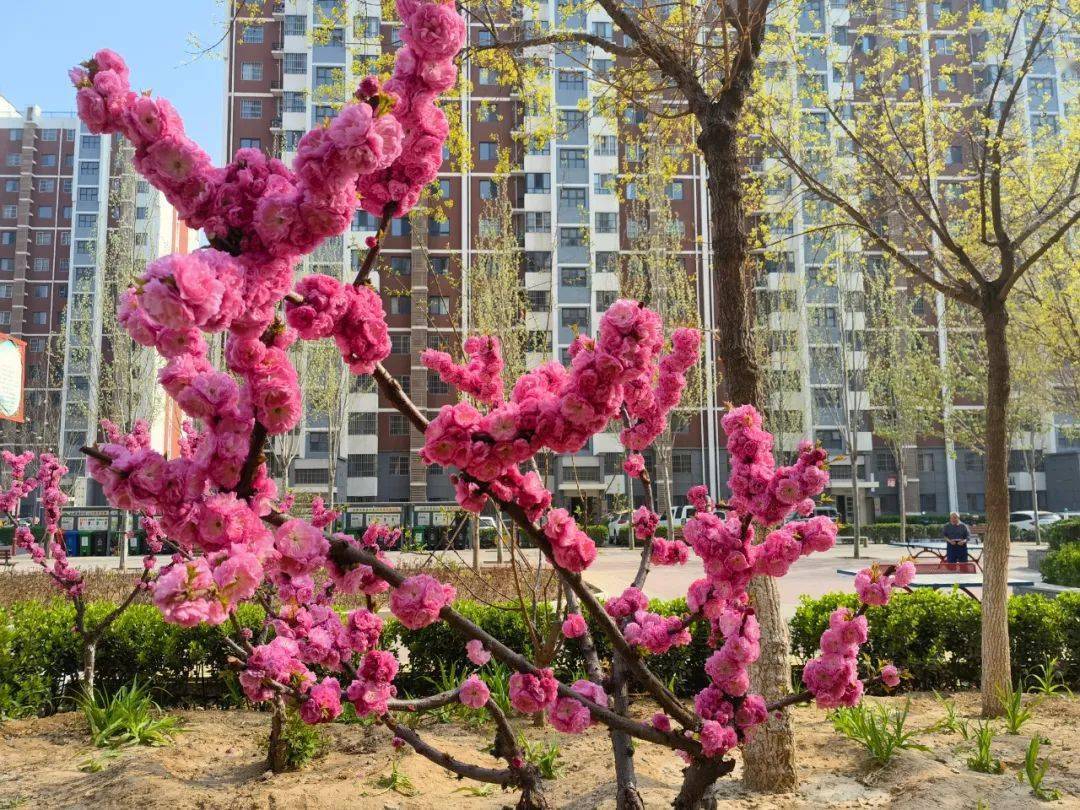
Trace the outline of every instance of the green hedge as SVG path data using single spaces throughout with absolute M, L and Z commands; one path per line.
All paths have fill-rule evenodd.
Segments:
M 99 643 L 96 656 L 96 678 L 99 686 L 109 692 L 137 678 L 155 689 L 155 699 L 164 704 L 193 703 L 202 705 L 233 702 L 228 681 L 234 676 L 225 669 L 225 660 L 231 652 L 224 642 L 224 628 L 203 626 L 187 629 L 166 623 L 153 605 L 133 605 L 118 618 Z M 24 713 L 45 713 L 57 709 L 80 673 L 80 638 L 73 632 L 74 610 L 69 601 L 57 600 L 48 603 L 24 602 L 0 609 L 0 716 L 17 711 Z M 237 613 L 242 624 L 255 630 L 262 626 L 262 609 L 244 604 Z M 112 604 L 93 603 L 87 607 L 90 624 L 113 608 Z
M 1050 551 L 1042 563 L 1040 568 L 1045 581 L 1052 584 L 1073 587 L 1080 587 L 1080 541 L 1059 546 Z
M 940 526 L 949 521 L 950 515 L 946 513 L 936 514 L 929 513 L 925 514 L 908 514 L 906 520 L 909 525 L 935 525 Z M 961 520 L 969 525 L 986 523 L 986 514 L 960 512 Z M 879 515 L 876 523 L 894 524 L 899 525 L 900 519 L 899 514 Z
M 1042 529 L 1041 534 L 1051 550 L 1056 550 L 1068 544 L 1080 543 L 1080 518 L 1070 518 L 1055 523 Z
M 978 686 L 980 667 L 980 603 L 962 594 L 919 590 L 896 596 L 887 607 L 871 607 L 867 613 L 870 629 L 868 644 L 862 650 L 873 660 L 892 660 L 911 674 L 910 686 L 919 690 L 971 688 Z M 1064 594 L 1053 600 L 1036 595 L 1013 596 L 1009 603 L 1010 637 L 1014 678 L 1024 678 L 1049 657 L 1057 657 L 1069 684 L 1080 685 L 1080 594 Z M 829 615 L 837 606 L 857 607 L 855 594 L 832 593 L 817 599 L 804 598 L 791 622 L 793 652 L 802 662 L 816 654 L 818 641 L 828 622 Z

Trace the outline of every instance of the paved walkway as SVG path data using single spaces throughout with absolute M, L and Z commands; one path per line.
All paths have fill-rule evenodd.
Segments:
M 853 589 L 853 578 L 835 573 L 838 568 L 868 565 L 871 560 L 895 561 L 904 556 L 903 549 L 883 544 L 872 544 L 862 549 L 862 562 L 853 559 L 851 545 L 839 545 L 827 552 L 801 558 L 779 582 L 783 613 L 788 617 L 793 616 L 802 595 L 817 597 L 833 591 L 848 591 Z M 628 585 L 637 569 L 640 553 L 623 548 L 608 547 L 599 549 L 598 558 L 585 574 L 587 580 L 604 595 L 617 595 Z M 693 554 L 687 565 L 675 567 L 653 567 L 645 590 L 651 598 L 669 599 L 684 596 L 688 585 L 704 574 L 700 561 Z M 1010 574 L 1021 578 L 1042 581 L 1039 572 L 1027 568 L 1027 550 L 1034 546 L 1030 543 L 1013 543 L 1010 556 Z M 71 561 L 79 569 L 118 568 L 118 557 L 75 557 Z M 460 564 L 471 565 L 471 551 L 463 551 L 439 553 Z M 15 570 L 29 570 L 36 567 L 24 553 L 16 557 Z M 133 554 L 128 560 L 128 569 L 134 571 L 141 569 L 141 557 Z M 493 563 L 497 560 L 494 550 L 484 550 L 482 556 L 484 563 Z M 535 559 L 536 550 L 526 550 L 529 560 Z M 399 553 L 391 552 L 392 559 L 399 557 Z

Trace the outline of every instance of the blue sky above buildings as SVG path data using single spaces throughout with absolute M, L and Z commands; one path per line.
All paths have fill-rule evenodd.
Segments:
M 184 118 L 187 131 L 220 163 L 223 150 L 223 62 L 217 53 L 196 58 L 190 37 L 193 33 L 205 45 L 216 42 L 222 34 L 226 4 L 215 0 L 183 0 L 179 3 L 156 0 L 107 0 L 95 4 L 80 0 L 24 0 L 5 4 L 4 22 L 0 30 L 0 93 L 21 110 L 35 103 L 44 110 L 74 110 L 73 92 L 65 71 L 103 46 L 121 53 L 131 68 L 133 89 L 151 89 L 155 95 L 169 98 Z

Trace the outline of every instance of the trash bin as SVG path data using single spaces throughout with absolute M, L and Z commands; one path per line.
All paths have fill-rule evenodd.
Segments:
M 109 552 L 108 543 L 108 532 L 95 532 L 91 534 L 91 544 L 93 556 L 108 556 Z
M 88 533 L 78 532 L 79 544 L 79 556 L 90 556 L 92 552 L 91 535 Z
M 79 535 L 77 531 L 69 530 L 64 532 L 65 543 L 67 555 L 70 557 L 78 556 L 79 552 Z

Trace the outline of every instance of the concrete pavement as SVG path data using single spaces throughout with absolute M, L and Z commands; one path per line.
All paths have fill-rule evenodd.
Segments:
M 853 577 L 836 574 L 837 569 L 868 565 L 870 561 L 896 561 L 905 555 L 903 549 L 881 544 L 871 544 L 863 549 L 861 562 L 853 559 L 851 545 L 838 545 L 829 551 L 800 559 L 779 582 L 783 614 L 788 618 L 793 615 L 803 594 L 814 598 L 833 591 L 853 591 Z M 601 547 L 597 559 L 585 574 L 586 580 L 605 596 L 619 594 L 632 580 L 640 559 L 640 552 L 618 547 Z M 704 575 L 700 560 L 693 555 L 685 566 L 653 567 L 644 591 L 652 598 L 669 599 L 684 596 L 689 583 Z M 1028 569 L 1026 554 L 1032 543 L 1013 543 L 1010 555 L 1010 574 L 1020 578 L 1041 581 L 1039 572 Z M 75 557 L 70 560 L 79 569 L 118 568 L 118 557 Z M 462 565 L 471 565 L 471 551 L 439 552 L 446 561 Z M 31 570 L 37 568 L 24 553 L 16 557 L 15 570 Z M 141 569 L 141 558 L 135 554 L 128 558 L 128 570 L 134 572 Z M 496 563 L 496 551 L 487 549 L 482 552 L 483 563 Z M 535 549 L 524 551 L 530 561 L 535 561 L 537 553 Z M 428 555 L 408 554 L 415 561 Z M 391 552 L 391 558 L 400 558 L 402 554 Z

